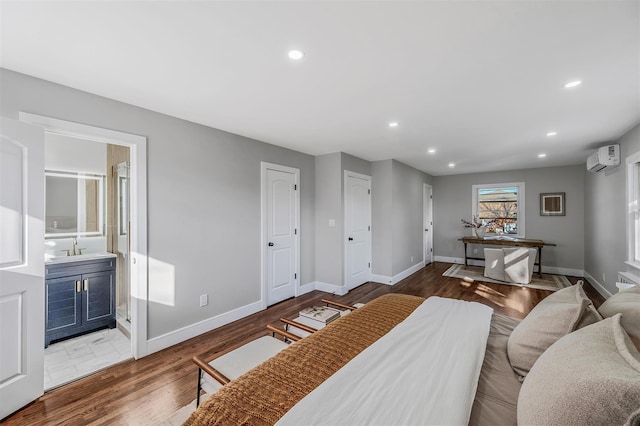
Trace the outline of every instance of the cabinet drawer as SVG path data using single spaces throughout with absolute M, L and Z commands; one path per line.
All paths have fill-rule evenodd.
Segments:
M 115 268 L 115 258 L 107 258 L 109 259 L 92 260 L 73 262 L 61 264 L 45 264 L 45 279 L 57 278 L 72 275 L 90 273 L 111 270 Z

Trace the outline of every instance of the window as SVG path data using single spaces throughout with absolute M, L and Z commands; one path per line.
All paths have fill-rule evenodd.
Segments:
M 628 218 L 627 238 L 628 242 L 628 264 L 640 269 L 640 152 L 627 158 Z
M 518 182 L 516 183 L 508 183 L 477 185 L 473 185 L 473 198 L 472 215 L 488 224 L 486 233 L 501 234 L 523 237 L 525 236 L 525 182 Z

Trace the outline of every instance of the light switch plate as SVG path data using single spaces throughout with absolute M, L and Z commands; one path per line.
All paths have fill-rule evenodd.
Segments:
M 206 294 L 204 294 L 200 296 L 200 307 L 202 307 L 208 305 L 208 295 Z

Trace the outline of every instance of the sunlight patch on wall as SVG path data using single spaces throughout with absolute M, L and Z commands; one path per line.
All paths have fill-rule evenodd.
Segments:
M 175 266 L 150 257 L 149 260 L 149 301 L 170 306 L 175 306 Z

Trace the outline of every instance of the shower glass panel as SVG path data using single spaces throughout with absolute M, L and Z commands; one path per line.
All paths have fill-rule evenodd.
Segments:
M 116 310 L 118 316 L 130 321 L 131 304 L 130 299 L 129 264 L 129 227 L 130 223 L 129 200 L 129 166 L 128 162 L 123 162 L 114 167 L 114 201 L 113 206 L 115 210 L 114 215 L 117 221 L 114 245 L 117 250 L 117 275 L 118 273 L 116 296 Z

